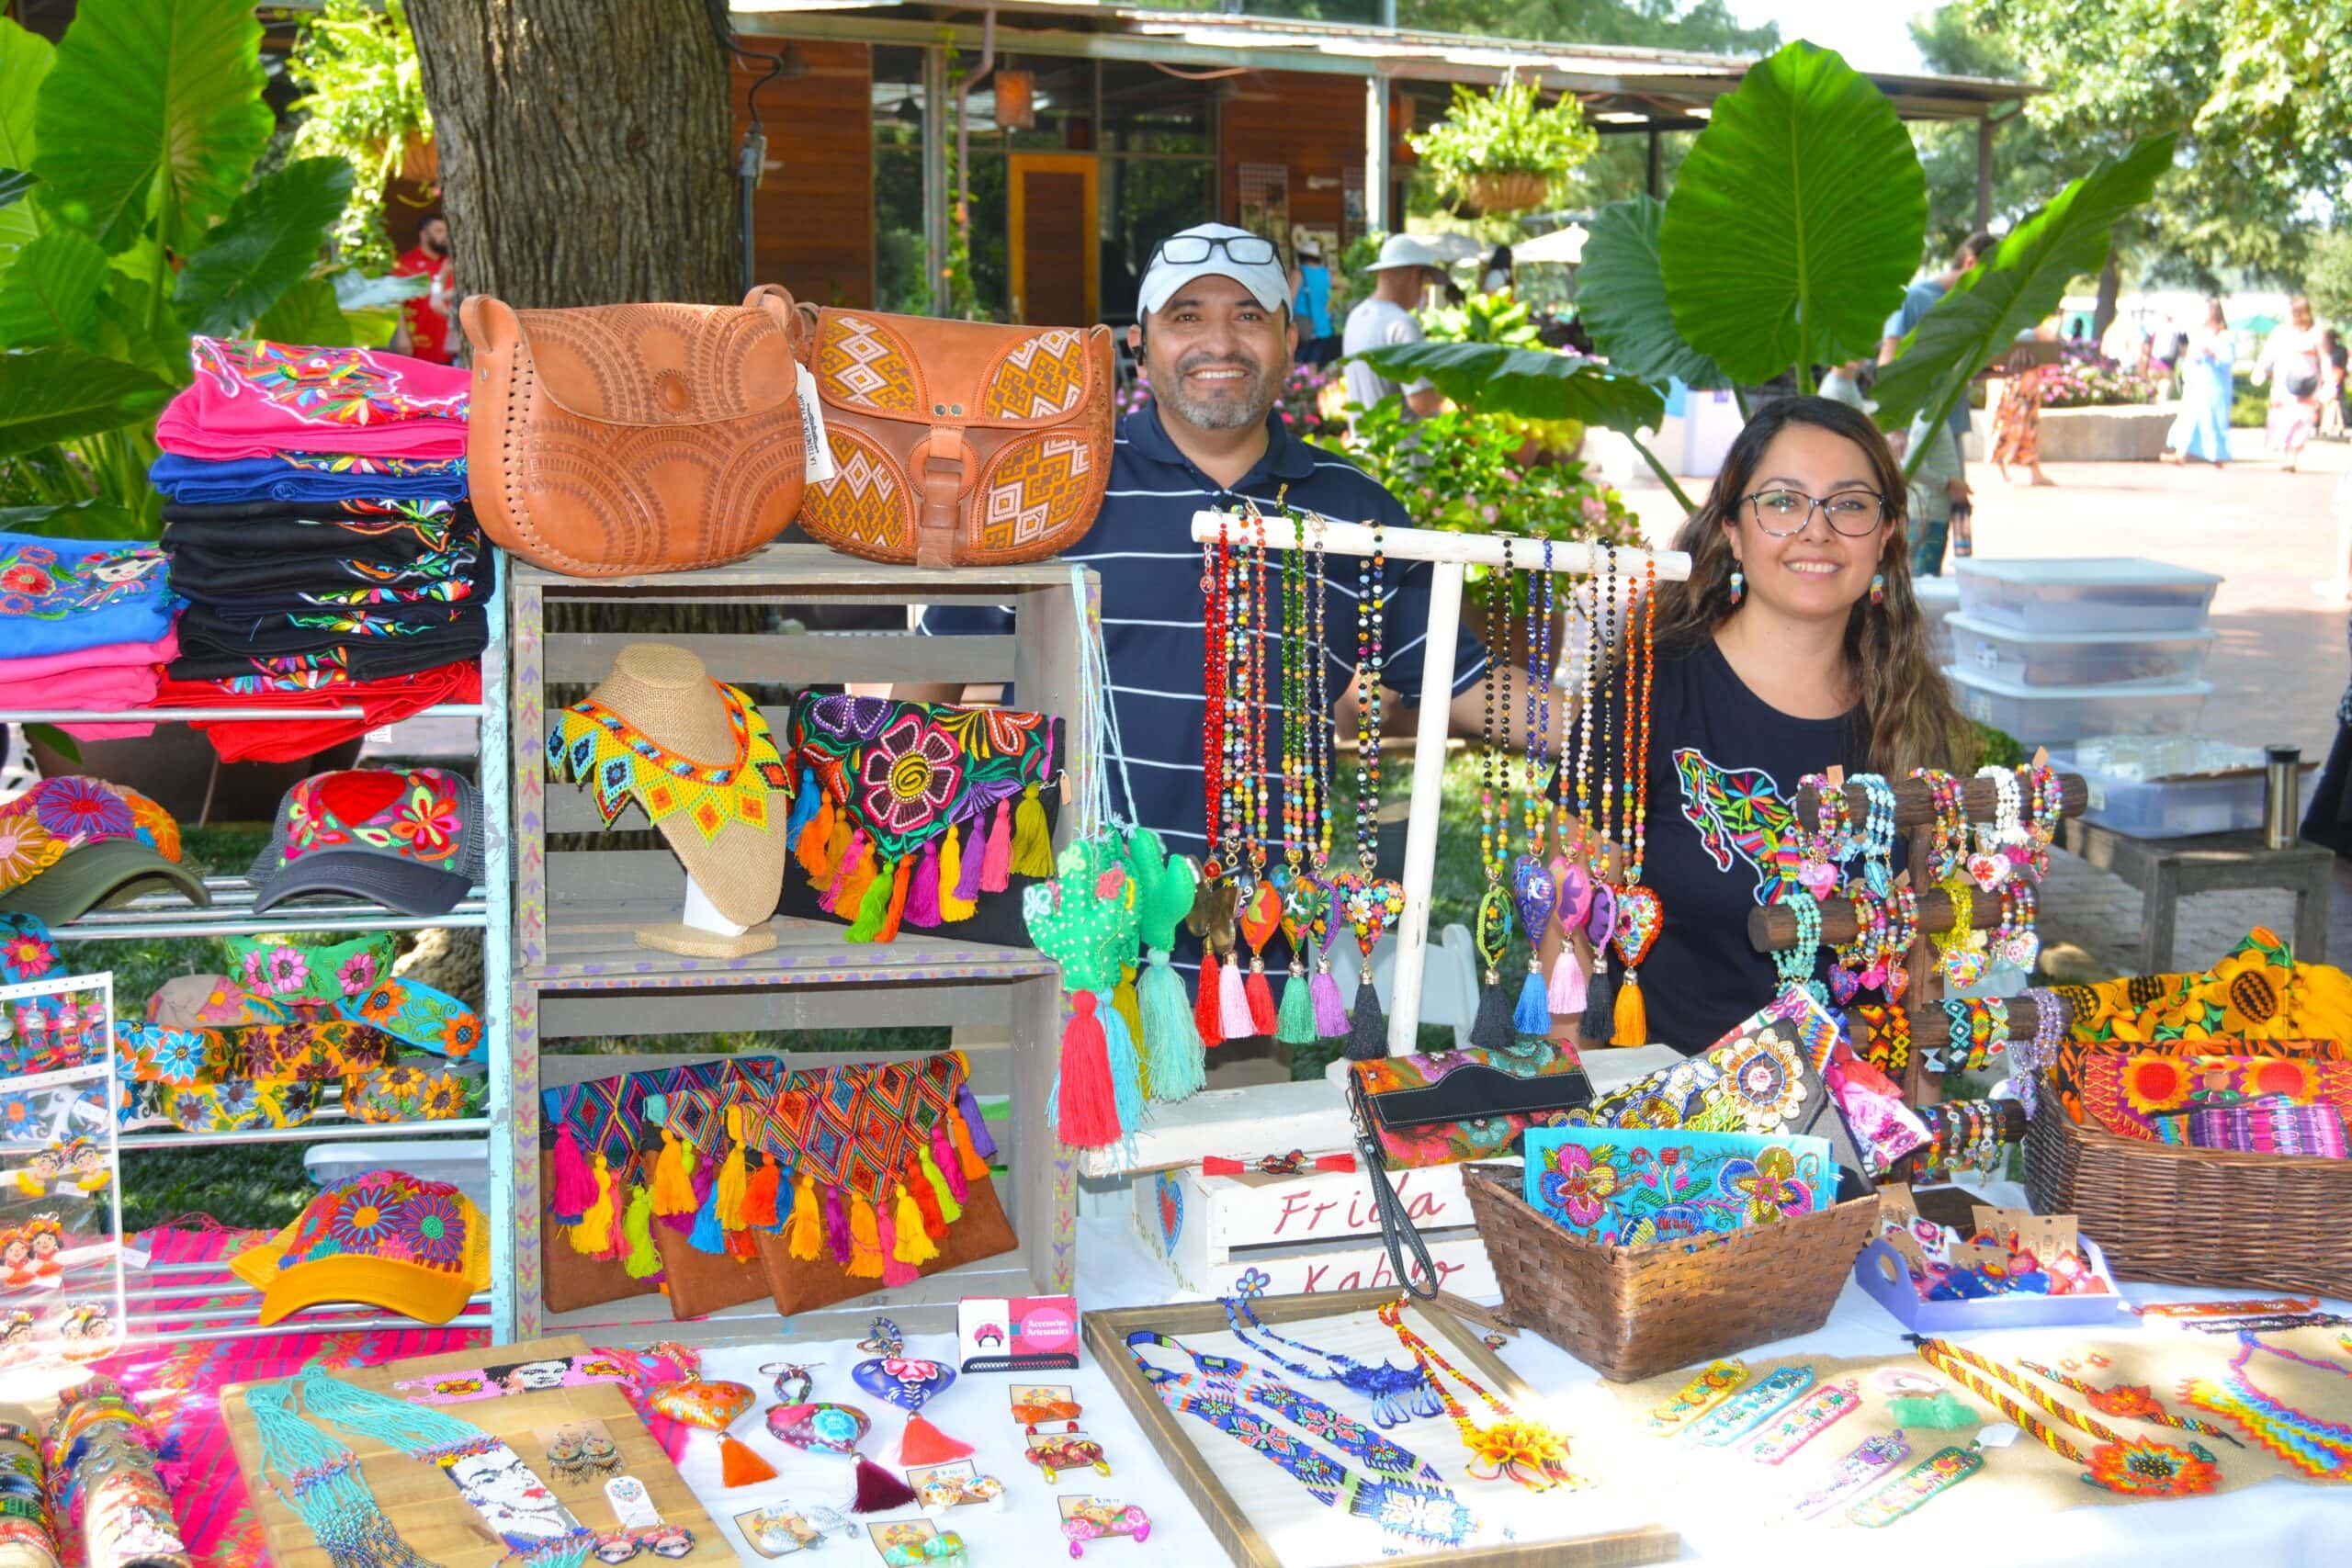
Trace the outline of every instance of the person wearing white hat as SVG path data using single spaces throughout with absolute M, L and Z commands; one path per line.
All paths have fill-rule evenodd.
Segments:
M 1374 292 L 1351 308 L 1344 326 L 1342 354 L 1351 357 L 1379 347 L 1422 341 L 1425 334 L 1413 310 L 1429 287 L 1443 278 L 1442 263 L 1425 241 L 1399 232 L 1385 240 L 1377 259 L 1366 270 L 1374 275 Z M 1383 375 L 1360 359 L 1349 357 L 1342 371 L 1351 403 L 1368 409 L 1388 395 L 1401 393 L 1406 409 L 1412 418 L 1425 418 L 1437 412 L 1441 396 L 1426 379 L 1405 386 Z

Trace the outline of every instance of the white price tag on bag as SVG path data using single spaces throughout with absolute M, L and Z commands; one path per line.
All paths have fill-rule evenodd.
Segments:
M 807 483 L 820 483 L 835 479 L 836 468 L 826 437 L 821 401 L 814 376 L 806 366 L 796 363 L 798 404 L 803 426 L 806 469 L 805 479 Z

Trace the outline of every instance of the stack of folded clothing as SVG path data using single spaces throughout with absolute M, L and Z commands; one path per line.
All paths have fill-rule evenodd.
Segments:
M 167 585 L 164 555 L 150 544 L 52 538 L 0 533 L 0 710 L 119 710 L 147 707 L 157 695 L 159 668 L 177 654 L 173 621 L 182 604 Z M 67 724 L 66 730 L 83 739 L 146 736 L 152 724 Z
M 311 348 L 197 337 L 191 345 L 197 380 L 168 405 L 157 424 L 161 457 L 150 478 L 166 496 L 164 537 L 172 590 L 188 602 L 158 705 L 267 709 L 357 706 L 360 718 L 292 723 L 201 721 L 224 760 L 294 761 L 439 703 L 480 700 L 479 656 L 486 643 L 493 556 L 465 501 L 466 372 L 362 348 Z

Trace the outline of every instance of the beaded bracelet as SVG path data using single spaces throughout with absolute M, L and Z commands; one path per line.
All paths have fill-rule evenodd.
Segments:
M 1865 773 L 1854 776 L 1852 782 L 1863 789 L 1868 802 L 1865 822 L 1860 842 L 1864 883 L 1874 896 L 1883 900 L 1893 886 L 1893 857 L 1895 834 L 1896 796 L 1893 785 L 1881 774 Z
M 2029 764 L 2028 776 L 2030 785 L 2030 816 L 2025 830 L 2033 853 L 2034 874 L 2038 879 L 2047 874 L 2050 849 L 2057 838 L 2063 809 L 2063 784 L 2055 769 L 2045 761 Z
M 2011 1065 L 2010 1084 L 2030 1120 L 2038 1112 L 2037 1092 L 2040 1077 L 2054 1062 L 2059 1045 L 2071 1026 L 2071 1005 L 2054 990 L 2036 987 L 2026 993 L 2036 1008 L 2035 1030 L 2030 1043 L 2012 1040 L 2008 1052 Z
M 1812 893 L 1801 886 L 1789 888 L 1781 901 L 1790 908 L 1797 927 L 1797 941 L 1793 947 L 1775 953 L 1774 963 L 1783 994 L 1802 989 L 1826 1006 L 1827 1001 L 1826 987 L 1813 975 L 1818 961 L 1822 925 L 1821 905 Z
M 1881 938 L 1880 961 L 1884 973 L 1884 993 L 1891 1003 L 1899 1003 L 1909 983 L 1908 953 L 1918 933 L 1918 908 L 1917 893 L 1907 884 L 1895 886 L 1884 905 L 1885 924 Z
M 1989 964 L 1989 955 L 1983 945 L 1983 938 L 1973 931 L 1973 890 L 1968 879 L 1954 874 L 1939 885 L 1951 904 L 1952 919 L 1950 930 L 1934 934 L 1933 941 L 1939 952 L 1939 967 L 1949 981 L 1955 985 L 1970 985 L 1982 978 Z
M 1872 983 L 1868 973 L 1880 955 L 1885 914 L 1859 886 L 1848 889 L 1848 898 L 1853 912 L 1856 933 L 1851 940 L 1834 948 L 1835 963 L 1829 976 L 1829 987 L 1833 1000 L 1841 1007 L 1849 1004 L 1866 984 Z
M 2031 881 L 2018 876 L 2005 890 L 2002 929 L 1994 944 L 1994 951 L 2009 965 L 2030 974 L 2039 955 L 2041 942 L 2036 927 L 2039 897 Z
M 1907 1068 L 1912 1048 L 1912 1035 L 1908 1012 L 1899 1005 L 1864 1006 L 1853 1010 L 1862 1025 L 1861 1055 L 1873 1067 L 1892 1077 Z
M 1934 812 L 1928 878 L 1939 884 L 1958 874 L 1967 848 L 1964 795 L 1961 782 L 1949 773 L 1935 769 L 1915 769 L 1911 777 L 1928 785 Z
M 1849 856 L 1851 842 L 1849 813 L 1844 792 L 1830 784 L 1825 773 L 1805 774 L 1800 781 L 1800 792 L 1812 789 L 1816 798 L 1816 830 L 1808 835 L 1798 826 L 1803 853 L 1797 874 L 1800 884 L 1817 898 L 1827 897 L 1837 886 L 1836 866 Z

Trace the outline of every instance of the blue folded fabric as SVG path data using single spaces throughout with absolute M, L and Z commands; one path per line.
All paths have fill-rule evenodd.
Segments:
M 130 541 L 87 541 L 0 533 L 0 649 L 9 658 L 53 655 L 124 643 L 153 643 L 167 634 L 185 602 L 168 587 L 165 554 L 153 543 Z
M 265 457 L 210 461 L 165 453 L 151 467 L 149 479 L 155 488 L 175 502 L 213 504 L 272 501 L 319 502 L 368 498 L 459 501 L 467 497 L 466 462 L 462 458 L 426 460 L 375 456 L 288 452 Z

